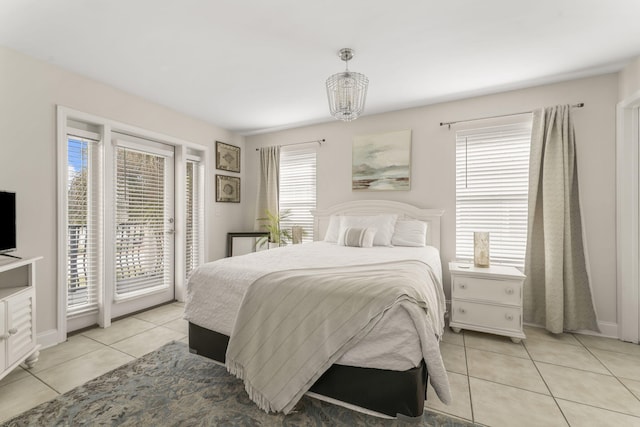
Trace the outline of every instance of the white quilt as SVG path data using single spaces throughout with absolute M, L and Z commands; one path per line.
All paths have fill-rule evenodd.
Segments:
M 437 292 L 434 287 L 442 287 L 442 273 L 439 252 L 434 247 L 384 247 L 362 248 L 345 247 L 325 242 L 315 242 L 307 244 L 283 247 L 236 257 L 222 259 L 199 267 L 192 275 L 188 283 L 185 313 L 185 319 L 202 327 L 230 336 L 243 297 L 250 284 L 267 273 L 292 269 L 346 266 L 408 260 L 418 260 L 429 264 L 439 282 L 425 285 L 434 296 Z M 383 318 L 369 334 L 334 363 L 343 365 L 395 370 L 406 370 L 417 366 L 423 358 L 423 352 L 412 319 L 403 308 L 395 307 L 386 312 Z M 439 323 L 432 325 L 439 336 L 444 328 L 442 312 L 438 316 Z

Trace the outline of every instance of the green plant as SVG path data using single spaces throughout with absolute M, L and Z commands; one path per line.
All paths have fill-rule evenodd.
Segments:
M 267 217 L 259 218 L 257 220 L 263 222 L 262 228 L 270 234 L 268 236 L 259 238 L 255 243 L 259 246 L 263 246 L 266 242 L 273 243 L 280 245 L 286 245 L 292 238 L 290 229 L 281 228 L 281 222 L 287 220 L 291 214 L 290 210 L 286 209 L 277 214 L 272 213 L 268 210 L 265 211 Z

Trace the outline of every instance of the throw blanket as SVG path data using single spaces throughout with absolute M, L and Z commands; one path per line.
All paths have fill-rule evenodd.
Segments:
M 442 402 L 449 403 L 451 399 L 448 380 L 439 350 L 438 341 L 443 329 L 444 295 L 428 266 L 420 261 L 403 261 L 372 265 L 282 271 L 265 275 L 251 285 L 244 296 L 227 349 L 226 362 L 228 371 L 244 381 L 249 396 L 262 410 L 289 413 L 301 397 L 330 366 L 369 332 L 388 309 L 399 304 L 410 314 L 420 340 L 431 383 Z

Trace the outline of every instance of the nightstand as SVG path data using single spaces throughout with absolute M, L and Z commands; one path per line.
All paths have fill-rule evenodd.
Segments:
M 475 268 L 473 264 L 457 262 L 449 262 L 452 294 L 450 327 L 455 333 L 459 333 L 461 329 L 472 330 L 506 336 L 510 337 L 515 344 L 526 338 L 523 331 L 522 320 L 522 314 L 523 284 L 525 277 L 517 268 L 505 266 L 492 266 L 488 268 Z

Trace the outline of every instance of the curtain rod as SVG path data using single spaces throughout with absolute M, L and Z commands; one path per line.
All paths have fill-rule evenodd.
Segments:
M 316 143 L 320 145 L 326 141 L 325 139 L 319 139 L 317 140 L 313 140 L 301 142 L 285 144 L 279 145 L 279 147 L 290 146 L 304 144 L 312 143 Z M 259 152 L 260 148 L 259 148 L 254 149 Z
M 513 113 L 500 115 L 490 116 L 463 120 L 447 122 L 440 122 L 440 126 L 448 126 L 448 129 L 451 129 L 451 125 L 459 123 L 488 119 L 506 117 L 518 115 L 522 114 L 533 113 L 533 111 L 525 111 L 523 112 Z M 581 108 L 585 105 L 583 102 L 571 105 L 571 107 L 577 108 Z

